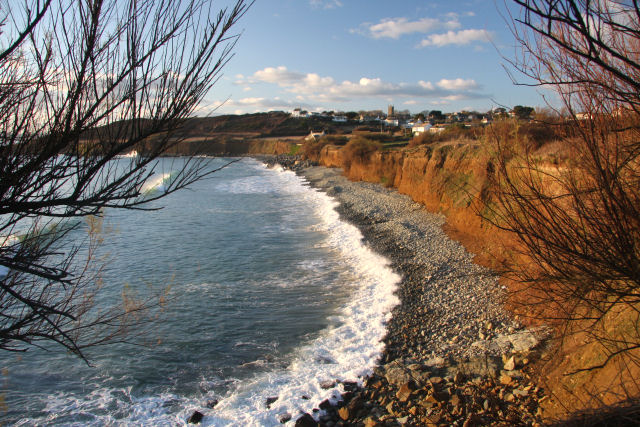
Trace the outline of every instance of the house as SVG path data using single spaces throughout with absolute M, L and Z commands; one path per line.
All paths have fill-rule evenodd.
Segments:
M 310 117 L 310 114 L 306 111 L 303 110 L 299 108 L 295 108 L 291 114 L 291 117 L 296 118 L 305 118 Z
M 310 134 L 306 137 L 305 138 L 306 141 L 310 141 L 312 140 L 316 141 L 326 134 L 324 130 L 321 132 L 315 132 L 311 131 Z
M 438 133 L 444 131 L 446 128 L 446 126 L 442 125 L 437 125 L 429 128 L 429 132 L 432 133 Z
M 386 126 L 399 126 L 399 120 L 395 118 L 388 118 L 384 120 L 384 122 Z
M 430 131 L 432 127 L 432 125 L 428 123 L 417 123 L 412 126 L 412 133 L 414 136 L 417 135 Z
M 335 115 L 337 116 L 333 116 L 333 122 L 347 122 L 347 117 L 343 115 Z

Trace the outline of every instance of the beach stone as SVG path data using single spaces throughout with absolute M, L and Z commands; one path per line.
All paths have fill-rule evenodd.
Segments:
M 336 386 L 336 382 L 335 381 L 327 380 L 328 381 L 323 381 L 320 383 L 320 387 L 325 390 L 330 389 Z
M 349 420 L 354 414 L 347 405 L 343 407 L 338 410 L 338 414 L 341 419 L 345 421 Z
M 364 420 L 364 426 L 367 427 L 376 427 L 380 426 L 380 423 L 376 419 L 372 417 L 369 417 Z
M 507 360 L 504 364 L 504 369 L 508 371 L 511 371 L 515 369 L 516 367 L 515 357 L 513 356 L 507 359 Z
M 306 413 L 300 417 L 296 420 L 295 425 L 295 427 L 316 427 L 319 425 L 318 424 L 315 420 L 310 414 Z
M 324 399 L 319 405 L 319 408 L 322 410 L 326 410 L 332 407 L 332 406 L 329 400 L 328 399 Z
M 510 375 L 504 374 L 500 376 L 500 383 L 505 385 L 509 385 L 513 382 L 513 378 Z
M 402 385 L 396 394 L 397 399 L 401 402 L 406 402 L 410 397 L 412 393 L 415 388 L 412 382 L 409 382 Z
M 219 402 L 217 399 L 212 399 L 207 401 L 206 406 L 211 409 L 215 407 Z
M 398 362 L 393 361 L 389 364 L 385 365 L 385 374 L 384 376 L 388 383 L 394 385 L 399 386 L 411 380 L 412 378 L 410 373 Z
M 278 416 L 279 421 L 281 424 L 285 424 L 286 423 L 292 419 L 292 415 L 288 413 L 286 413 Z
M 199 424 L 202 420 L 204 416 L 201 412 L 197 411 L 193 411 L 195 412 L 189 417 L 188 422 L 190 424 Z
M 272 404 L 278 400 L 278 397 L 269 397 L 266 399 L 265 406 L 268 408 L 270 408 Z

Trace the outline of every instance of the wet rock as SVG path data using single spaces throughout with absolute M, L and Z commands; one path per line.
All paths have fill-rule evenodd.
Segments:
M 316 427 L 319 425 L 318 424 L 315 420 L 310 414 L 306 413 L 300 417 L 296 420 L 295 425 L 295 427 Z
M 199 424 L 202 420 L 204 416 L 201 412 L 197 411 L 194 411 L 194 412 L 189 418 L 187 422 L 190 424 Z
M 320 383 L 320 387 L 325 390 L 330 389 L 336 386 L 336 382 L 335 381 L 327 380 L 328 381 L 323 381 Z
M 292 415 L 288 413 L 286 413 L 278 416 L 278 419 L 281 424 L 285 424 L 286 423 L 292 419 Z
M 211 409 L 212 409 L 220 402 L 216 399 L 212 399 L 207 401 L 206 406 Z
M 269 409 L 273 403 L 277 401 L 278 399 L 278 397 L 268 397 L 265 402 L 265 407 Z

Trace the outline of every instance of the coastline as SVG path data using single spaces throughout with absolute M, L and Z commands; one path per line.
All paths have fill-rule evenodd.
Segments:
M 538 348 L 545 332 L 524 330 L 503 308 L 504 292 L 491 272 L 473 263 L 472 256 L 457 242 L 450 239 L 441 228 L 445 221 L 443 216 L 427 212 L 425 208 L 408 197 L 378 184 L 349 181 L 339 170 L 306 165 L 293 169 L 313 187 L 332 196 L 339 204 L 337 209 L 342 219 L 356 225 L 361 232 L 366 245 L 391 261 L 391 266 L 402 278 L 397 290 L 400 303 L 392 312 L 384 342 L 385 349 L 373 374 L 364 380 L 362 388 L 349 383 L 337 406 L 320 401 L 316 417 L 321 425 L 331 426 L 350 425 L 437 425 L 441 424 L 480 425 L 507 423 L 534 425 L 539 422 L 538 403 L 544 392 L 532 382 L 526 366 L 539 355 Z M 319 425 L 308 413 L 296 420 L 296 425 Z M 270 160 L 285 167 L 291 166 L 277 159 Z

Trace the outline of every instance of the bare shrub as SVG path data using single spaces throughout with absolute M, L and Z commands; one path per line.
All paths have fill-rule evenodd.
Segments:
M 373 153 L 382 149 L 382 144 L 379 142 L 360 137 L 353 137 L 343 149 L 343 159 L 347 170 L 353 162 L 366 163 Z
M 86 226 L 84 220 L 101 216 L 105 208 L 144 209 L 146 204 L 182 188 L 213 172 L 205 161 L 187 160 L 167 183 L 165 192 L 145 193 L 143 184 L 158 171 L 156 158 L 181 142 L 178 131 L 219 77 L 237 38 L 230 30 L 250 6 L 243 0 L 239 0 L 229 9 L 214 12 L 205 0 L 173 1 L 64 0 L 59 2 L 28 0 L 15 2 L 0 11 L 0 207 L 0 349 L 24 351 L 31 345 L 56 342 L 82 358 L 86 347 L 123 339 L 132 326 L 141 323 L 140 311 L 161 301 L 161 295 L 140 301 L 126 295 L 121 305 L 106 307 L 95 303 L 101 286 L 96 276 L 89 274 L 94 245 L 99 243 L 95 221 Z M 88 232 L 86 245 L 70 244 L 64 237 L 85 226 Z M 124 166 L 113 159 L 134 150 L 141 151 Z M 77 258 L 86 254 L 86 263 Z
M 598 369 L 621 357 L 634 364 L 639 363 L 640 335 L 640 137 L 640 11 L 637 3 L 515 0 L 522 13 L 513 19 L 513 30 L 522 50 L 512 64 L 540 85 L 552 87 L 562 100 L 571 124 L 563 131 L 571 159 L 570 164 L 551 167 L 532 155 L 533 147 L 525 143 L 515 150 L 505 129 L 494 132 L 498 153 L 496 167 L 495 208 L 491 213 L 492 223 L 516 236 L 520 250 L 509 274 L 525 286 L 521 300 L 529 311 L 558 323 L 564 332 L 585 334 L 587 342 L 598 344 L 603 358 L 576 369 Z M 543 133 L 542 138 L 553 137 Z

